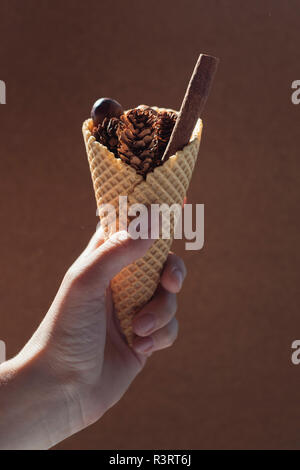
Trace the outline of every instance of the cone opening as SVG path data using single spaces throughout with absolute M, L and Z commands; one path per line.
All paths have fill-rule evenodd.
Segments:
M 167 164 L 172 166 L 175 160 L 181 156 L 179 155 L 183 155 L 185 151 L 189 146 L 193 145 L 193 142 L 200 141 L 203 124 L 201 119 L 199 118 L 192 133 L 189 143 L 182 149 L 178 151 L 173 155 L 168 158 L 163 164 L 155 168 L 150 172 L 145 175 L 145 180 L 147 180 L 148 176 L 158 171 L 162 168 Z M 97 142 L 99 144 L 93 136 L 93 120 L 90 118 L 85 121 L 83 125 L 83 132 L 86 145 L 88 144 L 89 139 L 93 139 L 93 142 Z M 178 116 L 178 112 L 168 108 L 159 108 L 155 106 L 151 107 L 156 111 L 168 111 L 175 112 Z M 133 169 L 131 166 L 124 162 L 123 162 L 121 158 L 114 157 L 119 161 L 121 166 L 128 166 Z M 109 149 L 102 144 L 101 144 L 107 151 L 107 152 L 111 153 Z M 89 142 L 92 144 L 92 141 Z

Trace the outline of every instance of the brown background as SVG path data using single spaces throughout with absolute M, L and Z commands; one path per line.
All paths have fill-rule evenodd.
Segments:
M 180 336 L 173 348 L 154 355 L 121 402 L 105 415 L 101 421 L 59 445 L 58 449 L 221 448 L 300 448 L 299 368 L 290 364 L 291 342 L 300 337 L 299 302 L 300 251 L 299 246 L 299 129 L 300 107 L 291 103 L 291 81 L 300 78 L 300 4 L 296 1 L 161 1 L 157 2 L 29 0 L 0 0 L 0 78 L 7 83 L 7 104 L 0 106 L 1 227 L 0 244 L 1 267 L 0 338 L 6 341 L 9 356 L 15 354 L 30 336 L 47 310 L 66 269 L 83 248 L 95 228 L 95 203 L 81 133 L 81 122 L 88 116 L 92 102 L 99 96 L 113 96 L 127 108 L 142 103 L 179 108 L 193 66 L 199 52 L 211 53 L 222 58 L 218 73 L 203 119 L 205 127 L 199 160 L 189 193 L 189 202 L 205 204 L 205 248 L 199 252 L 185 252 L 183 242 L 176 243 L 175 250 L 184 257 L 189 273 L 179 303 Z

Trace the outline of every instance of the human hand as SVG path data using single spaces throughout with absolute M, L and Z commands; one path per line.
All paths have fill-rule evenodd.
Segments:
M 170 254 L 163 271 L 160 284 L 154 297 L 134 318 L 133 329 L 136 334 L 132 349 L 127 345 L 114 315 L 111 294 L 109 286 L 110 280 L 125 266 L 144 255 L 154 240 L 132 239 L 126 231 L 117 233 L 104 243 L 103 234 L 99 228 L 83 252 L 68 271 L 48 312 L 38 329 L 22 351 L 23 357 L 35 351 L 43 368 L 48 370 L 53 382 L 59 384 L 66 401 L 66 406 L 72 406 L 73 421 L 72 432 L 76 432 L 99 419 L 104 413 L 120 399 L 138 373 L 141 371 L 152 352 L 168 347 L 173 343 L 177 335 L 178 326 L 175 318 L 176 306 L 176 294 L 180 289 L 186 273 L 183 261 L 174 254 Z M 74 420 L 74 408 L 80 411 Z

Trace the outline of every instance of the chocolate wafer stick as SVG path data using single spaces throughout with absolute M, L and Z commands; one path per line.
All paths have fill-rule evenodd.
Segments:
M 196 124 L 197 120 L 201 115 L 205 105 L 218 64 L 219 60 L 215 57 L 203 54 L 200 54 L 185 94 L 178 117 L 167 147 L 163 156 L 162 161 L 164 162 L 172 155 L 183 148 L 189 141 L 193 130 Z

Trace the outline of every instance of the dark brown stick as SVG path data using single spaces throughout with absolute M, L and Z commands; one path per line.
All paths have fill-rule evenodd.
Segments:
M 219 59 L 215 58 L 215 57 L 203 54 L 200 54 L 185 94 L 178 117 L 167 147 L 163 156 L 162 161 L 166 161 L 170 156 L 176 153 L 176 151 L 181 150 L 189 141 L 193 130 L 196 124 L 197 120 L 201 115 L 205 105 L 213 80 L 218 65 Z

